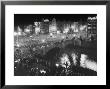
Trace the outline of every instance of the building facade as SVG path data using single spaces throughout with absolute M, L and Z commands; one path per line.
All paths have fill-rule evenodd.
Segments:
M 49 33 L 52 34 L 56 34 L 57 32 L 57 26 L 56 19 L 54 17 L 51 23 L 50 21 L 49 29 Z
M 88 17 L 87 21 L 88 23 L 88 34 L 96 34 L 97 32 L 97 17 Z

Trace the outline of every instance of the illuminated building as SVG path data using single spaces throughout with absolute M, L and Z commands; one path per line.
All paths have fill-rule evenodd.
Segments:
M 88 34 L 96 34 L 97 28 L 97 17 L 88 17 L 87 21 L 88 23 Z
M 41 27 L 40 25 L 41 32 L 39 33 L 44 34 L 48 34 L 49 32 L 49 20 L 47 19 L 43 19 L 42 23 L 41 21 Z
M 22 30 L 18 25 L 17 29 L 17 33 L 19 34 L 16 35 L 22 35 Z
M 24 27 L 24 31 L 26 34 L 30 34 L 31 32 L 31 30 L 30 30 L 28 25 L 25 29 Z
M 60 32 L 58 29 L 57 34 L 61 34 L 61 30 Z
M 35 34 L 39 34 L 40 32 L 40 27 L 41 23 L 39 22 L 34 22 L 35 28 Z
M 86 38 L 87 36 L 87 24 L 83 25 L 81 24 L 79 27 L 79 33 L 81 37 L 82 38 Z
M 45 19 L 43 25 L 44 25 L 45 33 L 46 34 L 50 33 L 49 32 L 49 20 L 47 19 Z
M 50 25 L 49 26 L 49 33 L 52 34 L 50 33 L 55 34 L 57 33 L 57 28 L 56 19 L 54 17 Z
M 64 25 L 64 29 L 63 33 L 68 33 L 70 29 L 70 25 L 69 24 L 65 24 L 67 25 Z
M 76 32 L 77 34 L 78 30 L 78 22 L 73 22 L 75 23 L 71 24 L 71 29 L 74 31 L 72 32 Z

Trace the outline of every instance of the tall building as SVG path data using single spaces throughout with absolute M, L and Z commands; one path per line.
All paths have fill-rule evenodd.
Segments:
M 79 33 L 81 38 L 83 39 L 87 38 L 87 24 L 81 25 L 83 24 L 80 24 L 79 29 Z
M 35 34 L 39 34 L 40 33 L 40 29 L 41 23 L 39 22 L 34 22 L 35 28 Z
M 44 25 L 43 25 L 45 30 L 45 34 L 48 34 L 49 32 L 49 20 L 47 19 L 44 20 Z
M 18 35 L 22 35 L 23 32 L 21 28 L 20 28 L 18 25 L 17 30 Z
M 28 35 L 31 35 L 33 32 L 33 26 L 31 25 L 29 25 L 24 28 L 24 33 Z
M 57 34 L 57 28 L 56 19 L 54 17 L 53 19 L 49 26 L 49 33 L 55 34 L 56 32 Z
M 41 23 L 41 27 L 40 27 L 42 35 L 43 34 L 48 34 L 49 32 L 49 20 L 47 19 L 43 19 L 43 21 Z
M 97 17 L 88 17 L 87 21 L 88 23 L 88 34 L 96 34 L 97 30 Z
M 70 30 L 70 24 L 65 24 L 64 27 L 63 33 L 68 33 Z
M 71 29 L 74 30 L 72 31 L 76 33 L 79 32 L 79 23 L 77 22 L 75 22 L 71 24 Z

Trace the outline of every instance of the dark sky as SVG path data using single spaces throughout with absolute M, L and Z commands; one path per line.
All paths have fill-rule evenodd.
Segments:
M 78 21 L 83 20 L 81 21 L 86 21 L 89 16 L 91 17 L 98 16 L 95 14 L 14 14 L 14 25 L 16 26 L 17 25 L 21 25 L 32 24 L 36 21 L 42 21 L 43 18 L 46 19 L 52 20 L 54 18 L 58 21 Z

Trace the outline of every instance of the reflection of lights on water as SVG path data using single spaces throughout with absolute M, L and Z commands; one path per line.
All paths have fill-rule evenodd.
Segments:
M 88 60 L 88 56 L 84 54 L 81 54 L 80 63 L 80 65 L 81 67 L 90 69 L 94 71 L 97 71 L 97 63 L 93 61 Z
M 69 67 L 71 65 L 67 54 L 63 54 L 61 58 L 60 57 L 61 61 L 61 66 L 67 68 L 65 67 Z
M 77 55 L 74 53 L 72 53 L 71 56 L 73 60 L 74 65 L 78 64 L 77 63 L 77 59 L 76 61 L 77 58 Z
M 97 63 L 89 60 L 86 60 L 85 62 L 86 68 L 90 69 L 94 71 L 97 71 Z
M 88 58 L 87 55 L 83 54 L 81 54 L 80 62 L 80 66 L 85 68 L 86 66 L 85 67 L 85 62 L 87 59 Z

